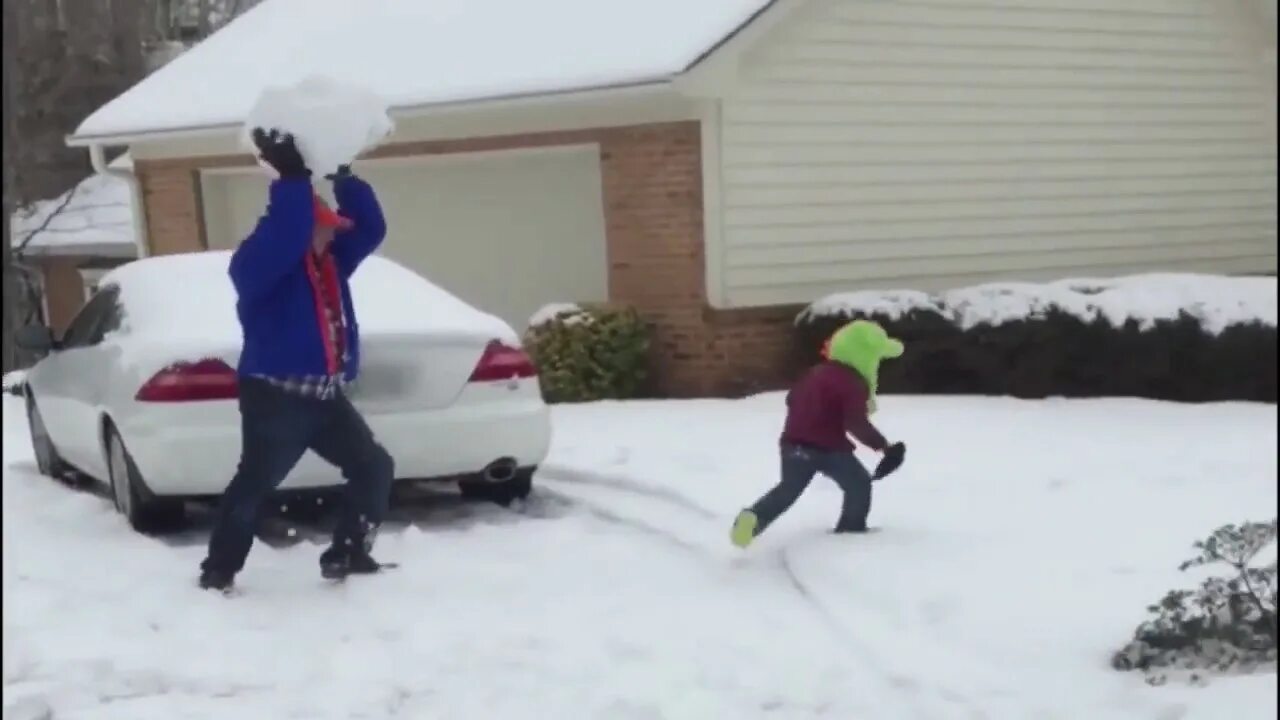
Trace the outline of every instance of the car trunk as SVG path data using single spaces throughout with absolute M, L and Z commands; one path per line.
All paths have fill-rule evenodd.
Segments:
M 430 409 L 447 407 L 460 395 L 484 353 L 489 338 L 421 335 L 362 334 L 359 377 L 347 393 L 361 409 L 376 412 L 411 408 Z

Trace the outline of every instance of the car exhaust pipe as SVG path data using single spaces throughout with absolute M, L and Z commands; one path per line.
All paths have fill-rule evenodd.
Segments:
M 482 470 L 481 475 L 484 481 L 492 483 L 501 483 L 510 481 L 515 477 L 517 470 L 517 461 L 513 458 L 505 457 L 494 461 L 488 465 Z

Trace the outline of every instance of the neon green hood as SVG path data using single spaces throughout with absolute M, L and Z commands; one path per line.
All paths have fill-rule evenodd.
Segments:
M 878 371 L 881 360 L 896 358 L 902 355 L 904 347 L 902 342 L 890 337 L 877 323 L 858 319 L 842 327 L 831 338 L 828 353 L 830 359 L 853 368 L 868 384 L 868 415 L 876 411 L 876 395 L 878 384 Z

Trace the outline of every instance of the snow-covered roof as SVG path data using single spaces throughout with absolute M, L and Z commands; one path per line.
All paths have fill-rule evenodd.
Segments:
M 135 227 L 129 184 L 117 176 L 96 174 L 87 178 L 59 197 L 36 202 L 14 213 L 11 225 L 11 241 L 14 248 L 21 248 L 27 255 L 86 255 L 112 257 L 136 257 Z
M 313 74 L 371 88 L 395 108 L 575 91 L 666 81 L 681 73 L 770 4 L 771 0 L 266 0 L 92 114 L 75 130 L 75 139 L 233 125 L 242 122 L 262 89 L 269 85 L 289 85 Z

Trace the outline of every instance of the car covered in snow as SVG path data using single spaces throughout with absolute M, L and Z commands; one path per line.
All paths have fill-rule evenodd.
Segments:
M 181 517 L 185 500 L 218 496 L 236 471 L 241 445 L 236 368 L 241 346 L 235 291 L 228 275 L 229 251 L 146 258 L 111 271 L 59 339 L 41 325 L 20 330 L 18 344 L 44 355 L 26 374 L 26 404 L 38 469 L 51 477 L 76 472 L 109 485 L 115 505 L 138 530 L 166 525 Z M 529 493 L 534 470 L 548 453 L 551 429 L 536 370 L 509 324 L 475 308 L 390 259 L 372 255 L 352 277 L 351 286 L 362 346 L 360 375 L 347 393 L 395 460 L 398 480 L 448 479 L 459 482 L 465 495 L 506 504 Z M 283 491 L 341 486 L 340 472 L 309 452 L 282 484 Z

